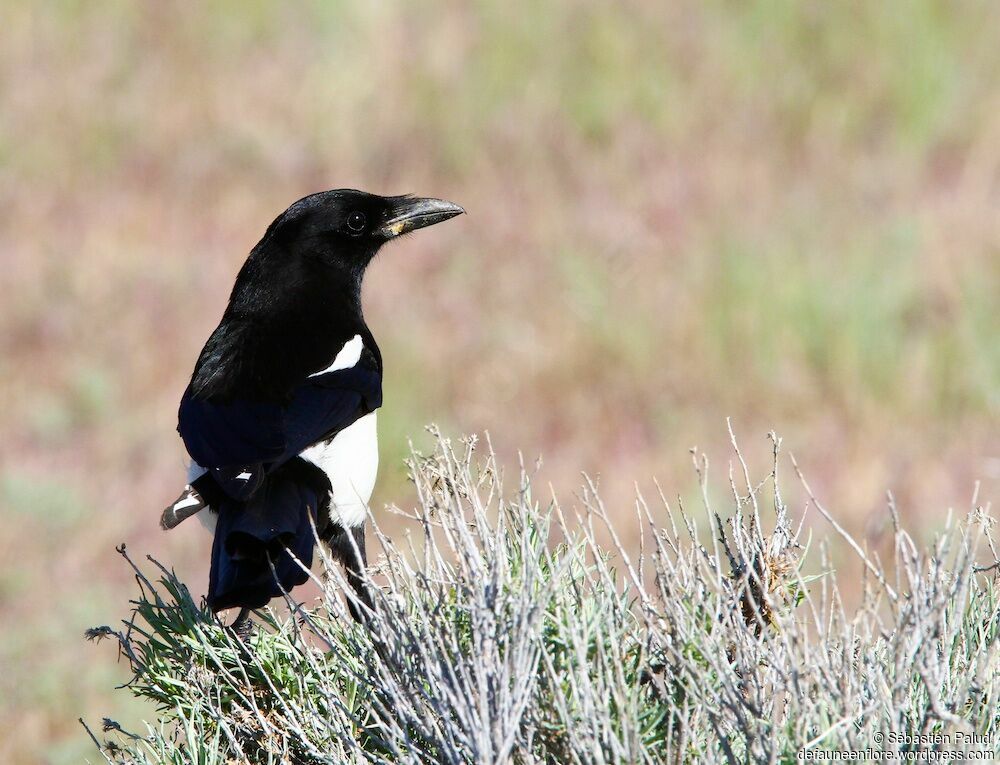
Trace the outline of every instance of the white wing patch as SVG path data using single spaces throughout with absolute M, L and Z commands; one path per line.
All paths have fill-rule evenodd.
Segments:
M 174 503 L 173 508 L 175 512 L 183 510 L 187 508 L 202 505 L 203 501 L 197 495 L 191 496 L 185 495 L 184 498 Z
M 309 375 L 309 377 L 315 377 L 338 370 L 350 368 L 356 365 L 360 358 L 363 347 L 363 342 L 361 336 L 356 334 L 353 338 L 346 342 L 330 366 L 322 370 Z

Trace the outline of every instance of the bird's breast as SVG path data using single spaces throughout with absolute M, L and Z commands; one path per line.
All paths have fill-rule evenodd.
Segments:
M 368 505 L 376 479 L 378 458 L 376 412 L 371 412 L 357 420 L 328 441 L 315 444 L 302 452 L 300 456 L 321 468 L 329 478 L 331 485 L 331 518 L 345 527 L 356 527 L 364 522 Z

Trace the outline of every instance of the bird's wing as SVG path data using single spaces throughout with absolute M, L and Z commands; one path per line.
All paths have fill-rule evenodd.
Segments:
M 277 459 L 285 452 L 286 444 L 283 412 L 280 404 L 239 399 L 220 401 L 196 397 L 190 385 L 182 397 L 178 415 L 178 430 L 188 452 L 196 463 L 206 468 L 234 467 Z
M 199 399 L 188 388 L 180 405 L 178 430 L 192 459 L 204 468 L 223 471 L 226 479 L 249 481 L 244 467 L 265 464 L 283 464 L 309 446 L 331 436 L 381 405 L 381 376 L 377 369 L 362 363 L 353 367 L 315 374 L 294 389 L 286 404 L 266 403 L 237 399 L 224 402 Z
M 188 518 L 205 509 L 207 505 L 206 501 L 195 488 L 188 484 L 178 498 L 164 509 L 161 515 L 161 529 L 169 530 L 175 527 Z
M 297 388 L 291 402 L 284 410 L 284 421 L 286 444 L 285 460 L 296 456 L 311 445 L 331 437 L 365 415 L 380 407 L 382 402 L 381 375 L 376 369 L 360 364 L 354 367 L 327 372 L 311 376 L 307 383 Z

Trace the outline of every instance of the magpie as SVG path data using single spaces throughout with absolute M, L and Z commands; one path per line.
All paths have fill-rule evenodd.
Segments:
M 377 467 L 376 411 L 382 403 L 382 355 L 362 313 L 361 290 L 365 270 L 384 243 L 412 231 L 444 221 L 465 212 L 460 206 L 439 199 L 377 195 L 348 188 L 317 193 L 298 200 L 272 222 L 241 268 L 220 323 L 204 345 L 179 406 L 177 428 L 191 460 L 184 492 L 162 512 L 161 527 L 169 530 L 196 513 L 214 533 L 207 601 L 213 612 L 240 607 L 234 626 L 249 626 L 249 611 L 307 581 L 317 535 L 343 566 L 360 603 L 372 605 L 361 578 L 366 564 L 364 530 L 367 505 L 375 483 Z M 349 598 L 352 617 L 362 621 L 362 614 Z

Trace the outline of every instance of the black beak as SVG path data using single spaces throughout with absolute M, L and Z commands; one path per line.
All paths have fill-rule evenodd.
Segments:
M 447 201 L 431 198 L 396 197 L 393 203 L 389 218 L 383 225 L 379 231 L 382 236 L 388 239 L 428 226 L 447 220 L 465 212 L 462 207 Z

